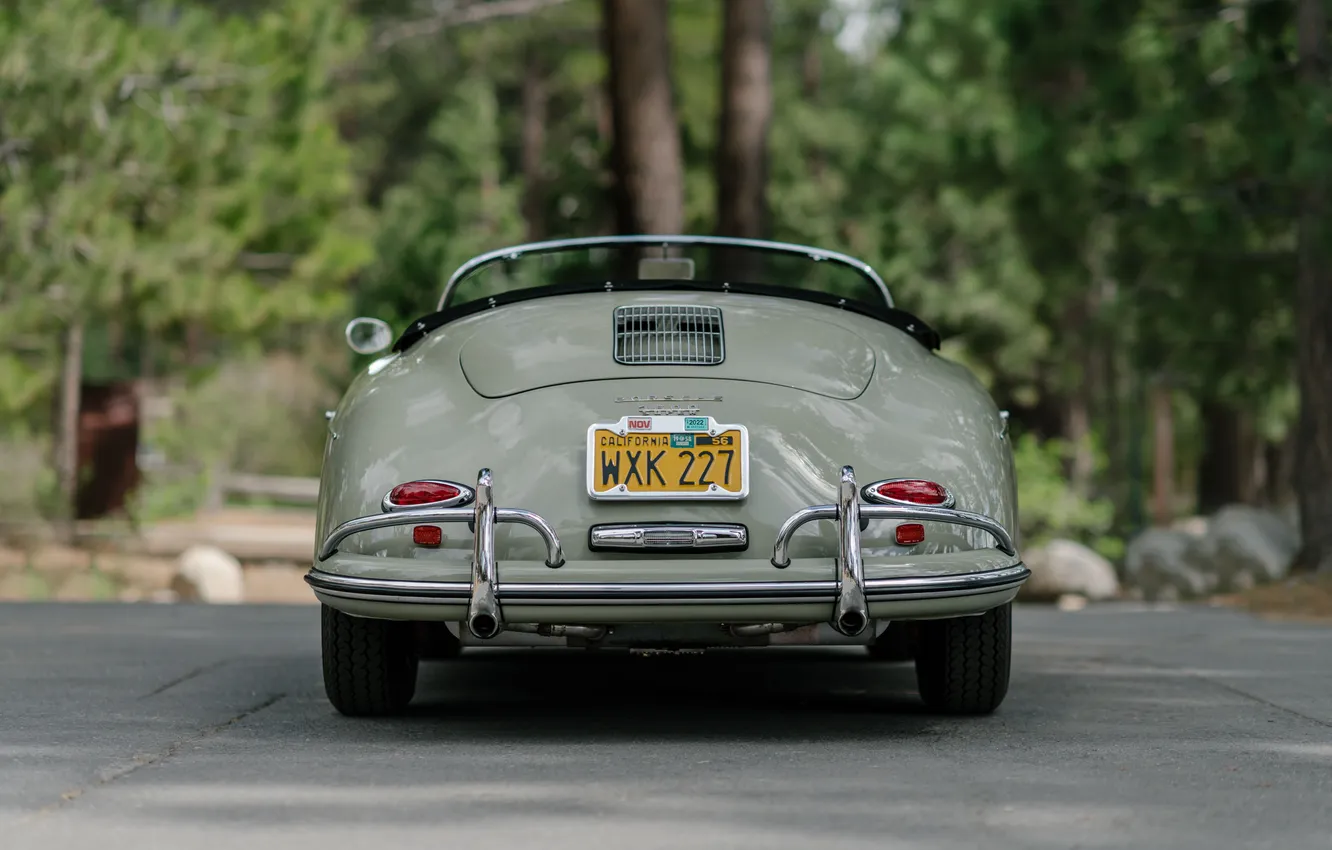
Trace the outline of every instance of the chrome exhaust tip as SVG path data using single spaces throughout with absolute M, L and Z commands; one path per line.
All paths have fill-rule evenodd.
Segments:
M 855 637 L 864 632 L 868 625 L 868 617 L 859 611 L 851 610 L 842 613 L 832 625 L 840 633 L 848 637 Z
M 470 617 L 467 624 L 471 634 L 479 639 L 485 640 L 493 638 L 502 631 L 502 626 L 497 617 L 488 613 L 477 613 Z

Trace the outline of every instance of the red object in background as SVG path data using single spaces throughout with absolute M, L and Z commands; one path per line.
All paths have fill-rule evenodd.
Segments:
M 898 545 L 907 546 L 917 545 L 925 540 L 925 530 L 923 524 L 913 523 L 905 523 L 897 526 L 895 538 Z
M 75 502 L 76 519 L 95 519 L 123 511 L 141 479 L 137 458 L 140 426 L 138 393 L 135 381 L 126 381 L 96 385 L 84 384 L 81 388 L 78 424 L 78 466 L 80 473 Z
M 433 547 L 438 546 L 442 543 L 442 530 L 436 526 L 423 525 L 413 527 L 413 540 L 416 545 Z

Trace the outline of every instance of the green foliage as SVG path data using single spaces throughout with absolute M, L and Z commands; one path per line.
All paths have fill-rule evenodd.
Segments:
M 174 415 L 149 424 L 143 437 L 144 444 L 160 454 L 168 465 L 189 465 L 206 472 L 219 471 L 301 476 L 318 475 L 327 426 L 322 412 L 336 405 L 336 392 L 304 363 L 294 358 L 277 356 L 261 359 L 246 358 L 228 362 L 198 384 L 181 386 L 167 397 Z
M 0 410 L 11 416 L 32 408 L 48 394 L 59 361 L 56 330 L 72 321 L 95 325 L 114 319 L 136 335 L 167 335 L 190 322 L 220 336 L 249 335 L 343 313 L 346 280 L 368 259 L 367 224 L 328 99 L 334 70 L 360 47 L 359 29 L 338 0 L 300 0 L 278 3 L 248 19 L 213 11 L 208 4 L 143 5 L 137 18 L 122 17 L 95 0 L 19 0 L 0 13 L 0 100 L 5 106 L 0 135 L 0 281 L 0 336 L 12 341 L 0 355 Z
M 522 241 L 522 220 L 519 211 L 519 188 L 511 178 L 501 182 L 499 156 L 499 108 L 493 84 L 477 74 L 461 80 L 450 92 L 430 127 L 427 141 L 429 151 L 401 185 L 390 190 L 385 197 L 376 263 L 369 271 L 361 291 L 361 312 L 383 318 L 399 329 L 407 322 L 434 309 L 449 274 L 470 257 L 490 248 Z
M 145 473 L 144 481 L 134 494 L 129 513 L 140 523 L 191 514 L 204 506 L 218 483 L 217 476 L 232 472 L 315 477 L 319 472 L 328 428 L 322 412 L 336 405 L 337 388 L 307 360 L 281 355 L 242 357 L 226 362 L 194 383 L 180 382 L 163 399 L 171 415 L 146 421 L 141 436 L 142 447 L 157 460 Z
M 1055 538 L 1072 539 L 1094 548 L 1107 558 L 1119 558 L 1123 551 L 1123 541 L 1112 534 L 1115 507 L 1109 499 L 1089 499 L 1072 492 L 1062 466 L 1070 456 L 1070 447 L 1061 440 L 1040 441 L 1031 434 L 1023 434 L 1015 440 L 1014 455 L 1018 485 L 1019 522 L 1024 547 L 1036 546 Z
M 149 473 L 132 495 L 127 512 L 138 523 L 147 524 L 166 519 L 174 519 L 193 515 L 205 506 L 211 479 L 205 471 L 189 470 L 182 474 L 166 475 Z
M 0 491 L 0 521 L 19 523 L 35 521 L 51 514 L 56 493 L 56 475 L 46 459 L 50 456 L 50 440 L 45 438 L 25 436 L 11 436 L 0 440 L 0 469 L 4 470 L 6 484 Z

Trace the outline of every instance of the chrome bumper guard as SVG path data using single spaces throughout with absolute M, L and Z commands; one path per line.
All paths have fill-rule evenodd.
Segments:
M 541 516 L 524 510 L 497 508 L 493 502 L 493 477 L 490 469 L 480 469 L 478 476 L 474 502 L 470 507 L 405 510 L 353 519 L 337 527 L 322 544 L 317 554 L 318 561 L 328 560 L 337 550 L 337 546 L 349 536 L 361 532 L 397 526 L 446 523 L 470 523 L 474 534 L 472 579 L 467 623 L 470 631 L 478 638 L 487 639 L 499 634 L 505 627 L 496 593 L 497 577 L 494 536 L 495 524 L 504 522 L 521 524 L 536 530 L 547 546 L 547 567 L 558 568 L 564 564 L 562 547 L 556 532 Z
M 837 504 L 807 507 L 790 516 L 778 530 L 771 562 L 779 570 L 790 565 L 788 550 L 791 538 L 802 525 L 819 520 L 837 521 L 839 542 L 835 582 L 704 583 L 652 585 L 504 585 L 503 596 L 531 603 L 576 601 L 593 602 L 647 600 L 703 601 L 737 592 L 790 601 L 802 596 L 815 601 L 832 588 L 836 593 L 831 624 L 841 634 L 855 638 L 870 625 L 861 547 L 861 519 L 874 519 L 949 523 L 984 530 L 994 538 L 1000 551 L 1014 557 L 1017 553 L 1011 537 L 1004 527 L 988 517 L 949 508 L 860 504 L 853 467 L 841 468 Z M 353 519 L 337 527 L 322 543 L 316 557 L 321 562 L 334 555 L 340 542 L 357 533 L 396 526 L 447 523 L 471 523 L 474 533 L 472 576 L 470 586 L 453 583 L 358 579 L 314 571 L 306 579 L 316 589 L 334 596 L 376 596 L 404 601 L 456 601 L 465 594 L 468 601 L 467 626 L 477 639 L 491 639 L 508 628 L 527 629 L 526 624 L 506 627 L 500 605 L 494 534 L 496 523 L 516 523 L 532 528 L 542 537 L 547 549 L 546 566 L 556 569 L 564 564 L 562 546 L 556 533 L 543 517 L 528 511 L 495 507 L 493 500 L 493 476 L 488 468 L 479 471 L 474 504 L 468 507 L 405 510 Z M 1021 583 L 1030 572 L 1019 564 L 990 575 L 966 575 L 876 580 L 868 589 L 872 595 L 896 592 L 969 592 Z
M 1002 525 L 987 517 L 954 509 L 917 506 L 864 505 L 860 503 L 854 471 L 851 466 L 843 466 L 840 475 L 838 504 L 809 507 L 795 513 L 785 521 L 778 531 L 772 562 L 779 569 L 790 565 L 788 550 L 790 539 L 801 526 L 816 520 L 833 520 L 839 524 L 838 591 L 832 624 L 843 635 L 854 636 L 864 631 L 869 622 L 861 546 L 861 519 L 932 521 L 968 526 L 986 531 L 996 540 L 1001 551 L 1011 556 L 1016 556 L 1016 549 L 1010 535 Z

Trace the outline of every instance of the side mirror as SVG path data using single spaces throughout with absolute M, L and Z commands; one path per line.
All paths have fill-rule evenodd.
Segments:
M 376 354 L 392 345 L 393 337 L 391 329 L 387 323 L 377 318 L 359 317 L 350 321 L 345 328 L 345 336 L 348 346 L 357 353 L 365 355 Z

